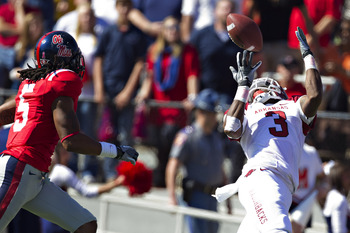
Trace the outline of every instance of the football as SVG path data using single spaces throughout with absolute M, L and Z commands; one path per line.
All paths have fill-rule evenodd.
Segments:
M 229 35 L 231 39 L 235 44 L 241 48 L 249 51 L 258 52 L 262 49 L 263 45 L 263 41 L 262 34 L 258 25 L 250 18 L 244 15 L 235 13 L 230 13 L 227 17 L 226 21 L 227 29 Z

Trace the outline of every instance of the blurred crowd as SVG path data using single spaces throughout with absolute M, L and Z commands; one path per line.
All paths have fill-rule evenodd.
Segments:
M 177 177 L 186 178 L 180 186 L 189 194 L 206 203 L 213 188 L 237 180 L 244 162 L 244 154 L 238 143 L 227 140 L 223 135 L 220 116 L 233 101 L 237 86 L 228 67 L 232 65 L 236 68 L 236 53 L 243 51 L 231 41 L 227 33 L 226 18 L 229 13 L 245 14 L 257 22 L 263 35 L 264 47 L 253 59 L 264 61 L 257 76 L 271 75 L 278 80 L 289 96 L 305 94 L 304 84 L 296 77 L 304 72 L 303 63 L 295 33 L 297 26 L 303 29 L 317 61 L 321 75 L 334 77 L 332 83 L 324 83 L 325 93 L 321 109 L 325 111 L 350 112 L 350 0 L 297 0 L 293 1 L 255 0 L 26 0 L 0 0 L 0 88 L 16 90 L 20 82 L 17 70 L 36 66 L 33 60 L 36 42 L 44 33 L 54 30 L 62 30 L 71 34 L 76 40 L 85 58 L 86 71 L 83 80 L 83 90 L 77 111 L 82 131 L 94 138 L 120 145 L 144 145 L 154 148 L 158 164 L 152 170 L 152 186 L 162 188 L 168 187 L 172 204 L 179 204 L 174 193 Z M 118 178 L 117 160 L 109 159 L 100 160 L 88 156 L 71 154 L 66 165 L 86 183 L 97 182 L 110 182 Z M 316 140 L 332 137 L 340 155 L 336 158 L 345 159 L 350 126 L 332 125 L 324 122 L 310 139 L 317 150 L 323 146 Z M 206 226 L 200 232 L 216 232 L 218 227 L 193 220 L 192 226 Z M 206 206 L 189 200 L 187 205 L 216 211 L 216 203 Z M 342 140 L 335 139 L 329 127 L 341 128 Z M 224 158 L 231 162 L 230 172 L 226 175 L 223 168 Z M 184 174 L 178 171 L 181 164 L 188 170 Z M 6 101 L 7 96 L 3 95 L 1 101 Z M 203 192 L 204 196 L 193 191 Z M 327 160 L 333 159 L 329 154 Z M 6 134 L 0 140 L 5 140 Z

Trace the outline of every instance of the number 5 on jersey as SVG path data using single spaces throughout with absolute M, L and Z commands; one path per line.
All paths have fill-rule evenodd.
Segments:
M 15 121 L 13 127 L 13 131 L 16 132 L 21 131 L 26 124 L 28 119 L 29 105 L 30 104 L 26 102 L 26 100 L 23 95 L 27 93 L 32 93 L 34 88 L 35 84 L 26 84 L 25 86 L 24 84 L 20 97 L 19 95 L 20 100 L 17 110 L 18 113 L 22 113 L 22 121 L 21 121 L 18 119 Z

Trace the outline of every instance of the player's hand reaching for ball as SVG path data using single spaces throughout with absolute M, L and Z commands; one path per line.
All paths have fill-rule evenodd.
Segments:
M 245 86 L 250 87 L 254 78 L 254 75 L 256 71 L 260 66 L 263 63 L 260 61 L 256 64 L 253 67 L 252 64 L 253 52 L 250 52 L 244 49 L 243 54 L 240 52 L 237 53 L 237 61 L 238 71 L 236 71 L 234 67 L 231 66 L 229 67 L 232 73 L 234 79 L 238 84 L 240 86 Z
M 310 54 L 312 55 L 312 53 L 309 46 L 306 38 L 304 34 L 304 33 L 300 27 L 297 27 L 297 31 L 295 31 L 297 37 L 299 41 L 300 46 L 300 50 L 303 58 Z

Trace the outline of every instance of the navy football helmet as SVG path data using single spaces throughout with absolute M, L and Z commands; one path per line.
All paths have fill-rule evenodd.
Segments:
M 47 33 L 40 38 L 37 43 L 35 49 L 34 53 L 35 59 L 35 63 L 37 68 L 41 68 L 48 64 L 60 66 L 65 66 L 69 65 L 69 69 L 73 70 L 75 72 L 82 78 L 84 74 L 85 69 L 85 65 L 84 58 L 75 40 L 69 33 L 62 31 L 53 31 Z

